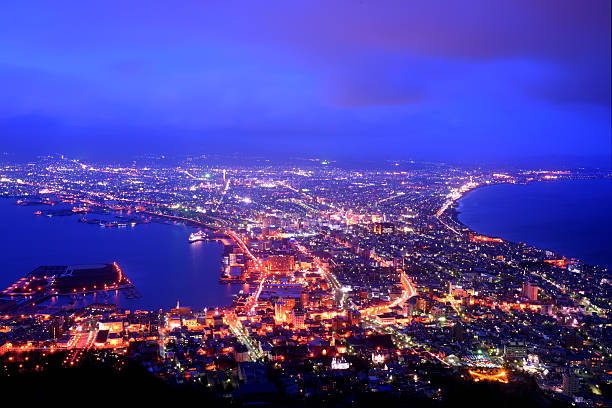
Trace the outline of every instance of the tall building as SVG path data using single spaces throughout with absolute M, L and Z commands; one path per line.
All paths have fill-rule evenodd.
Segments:
M 359 311 L 357 310 L 349 310 L 348 313 L 348 318 L 350 325 L 358 326 L 360 323 L 361 319 L 361 315 Z
M 295 328 L 300 329 L 304 329 L 305 327 L 305 315 L 304 311 L 300 308 L 297 308 L 292 311 L 292 323 Z
M 345 320 L 340 316 L 337 316 L 332 319 L 332 330 L 337 331 L 335 332 L 343 331 L 344 328 L 346 328 L 347 324 Z
M 289 315 L 292 311 L 295 305 L 295 299 L 288 298 L 284 299 L 280 297 L 274 305 L 275 316 L 274 317 L 277 323 L 279 322 L 283 322 L 287 321 Z
M 261 217 L 263 219 L 261 219 L 264 228 L 273 227 L 277 227 L 280 223 L 280 218 L 274 215 L 266 215 Z
M 508 361 L 520 361 L 527 356 L 527 348 L 525 344 L 521 342 L 510 342 L 504 346 L 504 358 Z
M 267 262 L 268 270 L 272 272 L 291 272 L 294 268 L 294 259 L 293 255 L 269 255 Z
M 539 287 L 534 285 L 532 285 L 532 283 L 528 281 L 524 284 L 523 285 L 522 295 L 530 301 L 537 301 L 538 299 L 538 295 Z
M 431 309 L 432 305 L 432 303 L 431 299 L 420 296 L 419 296 L 417 297 L 416 298 L 416 309 L 420 312 L 424 313 L 428 313 Z
M 275 313 L 274 317 L 277 322 L 285 320 L 284 319 L 284 302 L 281 300 L 274 304 L 274 309 Z
M 385 234 L 393 234 L 395 231 L 395 225 L 392 223 L 382 222 L 378 222 L 374 224 L 373 225 L 373 232 L 380 235 Z
M 53 321 L 49 327 L 50 337 L 53 339 L 58 339 L 62 337 L 62 326 L 59 321 L 57 319 Z
M 562 389 L 564 395 L 570 396 L 580 391 L 580 384 L 578 376 L 573 373 L 565 373 L 562 377 Z
M 308 307 L 309 305 L 309 295 L 307 291 L 302 291 L 302 293 L 300 295 L 300 300 L 302 307 Z

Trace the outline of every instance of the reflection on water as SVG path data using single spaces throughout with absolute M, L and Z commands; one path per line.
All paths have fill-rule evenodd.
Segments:
M 142 298 L 128 299 L 120 293 L 96 294 L 76 298 L 60 297 L 50 301 L 60 306 L 75 301 L 77 305 L 95 302 L 108 303 L 117 302 L 122 307 L 133 309 L 155 309 L 172 307 L 179 299 L 182 305 L 198 308 L 230 304 L 235 293 L 249 288 L 240 285 L 218 284 L 221 268 L 223 245 L 217 242 L 201 242 L 190 244 L 187 239 L 193 229 L 182 225 L 142 224 L 126 228 L 106 228 L 78 222 L 78 216 L 54 217 L 35 216 L 36 207 L 15 206 L 15 200 L 0 198 L 0 234 L 2 238 L 0 250 L 0 285 L 3 289 L 40 265 L 61 265 L 117 262 L 135 286 Z
M 41 304 L 44 305 L 59 307 L 67 306 L 82 307 L 94 303 L 109 303 L 120 304 L 125 307 L 129 307 L 129 303 L 119 291 L 111 291 L 109 292 L 105 292 L 90 294 L 85 294 L 61 296 L 55 296 L 44 302 Z

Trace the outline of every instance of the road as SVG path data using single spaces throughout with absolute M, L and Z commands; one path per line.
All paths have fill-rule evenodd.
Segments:
M 246 301 L 245 309 L 250 313 L 253 313 L 258 300 L 261 293 L 263 289 L 263 286 L 267 278 L 267 271 L 263 268 L 263 264 L 262 260 L 255 256 L 243 241 L 238 235 L 237 233 L 231 230 L 226 230 L 225 232 L 244 252 L 253 262 L 257 271 L 261 272 L 259 284 L 257 288 Z
M 400 281 L 403 287 L 402 295 L 391 302 L 385 305 L 379 306 L 374 306 L 366 308 L 361 309 L 360 312 L 362 316 L 368 316 L 375 315 L 387 312 L 392 308 L 417 295 L 417 291 L 410 279 L 405 273 L 401 270 Z
M 263 351 L 259 342 L 249 336 L 239 320 L 238 320 L 236 315 L 233 313 L 226 317 L 226 320 L 231 331 L 240 343 L 246 346 L 253 361 L 262 360 L 264 359 Z

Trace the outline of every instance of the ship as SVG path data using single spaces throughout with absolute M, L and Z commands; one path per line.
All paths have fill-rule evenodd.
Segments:
M 199 232 L 191 233 L 189 237 L 189 242 L 192 243 L 205 240 L 207 239 L 207 234 L 203 231 L 197 231 Z

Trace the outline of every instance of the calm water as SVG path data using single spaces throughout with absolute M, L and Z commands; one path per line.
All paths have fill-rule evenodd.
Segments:
M 118 302 L 122 307 L 155 309 L 172 307 L 179 299 L 183 305 L 199 308 L 207 306 L 226 305 L 231 303 L 233 293 L 237 293 L 242 287 L 218 284 L 223 248 L 218 242 L 189 244 L 187 238 L 194 229 L 180 225 L 142 224 L 125 228 L 106 228 L 78 222 L 79 215 L 52 218 L 32 215 L 39 207 L 15 205 L 14 199 L 0 199 L 0 286 L 4 289 L 15 281 L 40 265 L 57 265 L 117 262 L 136 287 L 142 298 L 134 300 L 125 299 L 122 295 L 106 298 L 96 295 L 96 302 Z
M 604 266 L 612 270 L 612 180 L 607 179 L 543 182 L 524 185 L 497 185 L 481 188 L 471 192 L 461 199 L 458 209 L 460 211 L 459 220 L 474 230 L 485 235 L 496 236 L 515 242 L 522 242 L 544 249 L 549 249 L 567 257 L 577 258 L 587 263 Z

